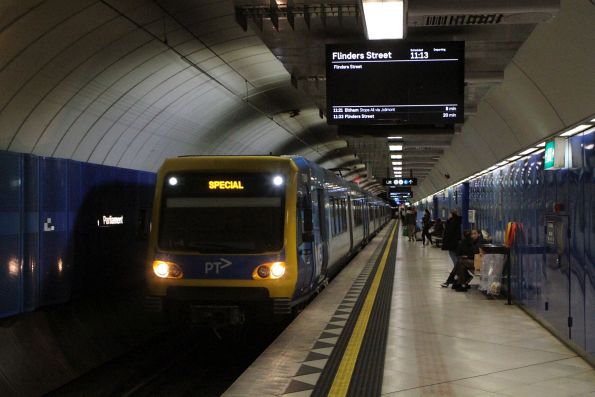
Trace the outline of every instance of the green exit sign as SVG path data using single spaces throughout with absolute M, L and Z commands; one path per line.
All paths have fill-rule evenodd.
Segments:
M 546 143 L 544 157 L 545 157 L 544 164 L 544 169 L 546 170 L 554 168 L 555 164 L 555 141 L 550 141 Z
M 546 143 L 544 157 L 544 170 L 565 168 L 566 158 L 568 147 L 568 140 L 565 138 L 555 138 L 555 139 Z

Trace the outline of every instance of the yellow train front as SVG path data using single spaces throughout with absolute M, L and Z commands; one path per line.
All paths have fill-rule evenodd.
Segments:
M 328 276 L 367 239 L 364 233 L 343 238 L 346 245 L 341 252 L 330 241 L 340 239 L 329 229 L 334 227 L 332 209 L 325 205 L 333 195 L 344 195 L 346 204 L 355 186 L 339 186 L 339 179 L 304 159 L 267 156 L 195 156 L 167 159 L 158 173 L 149 246 L 148 299 L 166 310 L 205 324 L 241 324 L 245 318 L 287 314 L 310 298 L 326 281 Z M 372 234 L 381 222 L 377 220 L 372 228 L 367 225 L 368 235 Z

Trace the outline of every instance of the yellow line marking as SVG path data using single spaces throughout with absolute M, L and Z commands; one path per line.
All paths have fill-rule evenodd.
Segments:
M 397 225 L 396 221 L 389 238 L 380 263 L 359 315 L 355 326 L 345 351 L 328 395 L 334 397 L 342 397 L 346 395 L 348 390 L 355 365 L 362 343 L 371 312 L 388 257 Z

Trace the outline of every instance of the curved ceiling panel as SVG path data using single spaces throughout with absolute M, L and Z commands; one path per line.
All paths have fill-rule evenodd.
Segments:
M 122 167 L 156 170 L 165 157 L 189 154 L 280 154 L 299 153 L 315 161 L 345 144 L 326 128 L 317 108 L 310 99 L 291 85 L 289 73 L 257 36 L 242 30 L 235 21 L 233 4 L 229 1 L 198 2 L 181 0 L 160 3 L 151 0 L 109 1 L 44 0 L 35 2 L 12 1 L 0 16 L 0 149 L 66 158 Z M 338 159 L 329 165 L 340 166 Z
M 502 85 L 490 91 L 481 101 L 476 116 L 469 119 L 463 127 L 462 133 L 454 138 L 451 146 L 427 178 L 416 190 L 416 198 L 422 198 L 490 166 L 594 114 L 595 92 L 595 58 L 591 47 L 595 39 L 595 4 L 588 1 L 563 1 L 559 15 L 552 23 L 540 25 L 525 42 L 506 69 Z M 450 179 L 445 178 L 442 171 L 453 169 Z

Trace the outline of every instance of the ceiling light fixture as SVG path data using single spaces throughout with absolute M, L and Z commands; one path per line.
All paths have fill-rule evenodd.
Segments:
M 522 157 L 518 155 L 514 155 L 516 156 L 513 156 L 507 159 L 506 161 L 509 162 L 514 161 Z
M 388 1 L 376 0 L 362 0 L 363 11 L 364 15 L 364 23 L 366 28 L 367 38 L 370 40 L 393 39 L 402 39 L 405 34 L 404 30 L 405 24 L 405 0 L 392 0 Z
M 579 125 L 571 129 L 560 134 L 560 136 L 565 137 L 569 137 L 574 135 L 580 132 L 585 130 L 590 127 L 592 126 L 588 124 L 581 124 L 583 125 Z
M 539 149 L 538 147 L 532 147 L 534 148 L 530 148 L 524 151 L 519 153 L 520 156 L 524 156 L 529 154 Z
M 394 161 L 391 163 L 395 166 L 400 166 L 402 165 L 402 161 Z
M 390 136 L 388 137 L 387 138 L 387 139 L 392 140 L 399 140 L 404 138 L 400 136 Z
M 403 145 L 389 145 L 389 150 L 392 151 L 402 151 L 403 149 Z
M 393 154 L 392 156 L 391 154 L 391 159 L 402 159 L 402 155 L 400 154 Z

